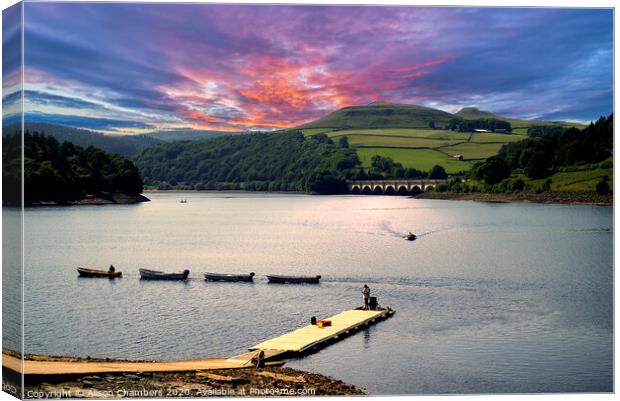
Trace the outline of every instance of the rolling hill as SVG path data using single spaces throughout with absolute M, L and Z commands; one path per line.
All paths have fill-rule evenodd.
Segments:
M 495 118 L 504 119 L 493 113 L 486 111 L 482 111 L 475 107 L 465 107 L 460 110 L 455 114 L 465 119 L 491 118 Z
M 337 128 L 341 129 L 364 128 L 428 128 L 431 120 L 438 126 L 442 126 L 455 116 L 451 114 L 440 110 L 422 106 L 412 105 L 380 103 L 375 103 L 365 106 L 359 106 L 345 107 L 318 120 L 297 127 L 302 129 L 319 128 Z
M 164 143 L 147 149 L 134 160 L 144 179 L 145 185 L 161 189 L 230 189 L 288 191 L 313 191 L 325 193 L 346 191 L 345 179 L 351 177 L 359 167 L 359 160 L 354 150 L 324 140 L 320 137 L 307 137 L 296 131 L 279 133 L 266 133 L 247 135 L 224 136 L 205 141 Z
M 517 119 L 505 117 L 486 111 L 479 110 L 475 107 L 465 107 L 457 112 L 455 115 L 465 119 L 495 118 L 510 122 L 513 128 L 513 129 L 528 128 L 533 126 L 550 125 L 556 125 L 566 127 L 571 127 L 584 128 L 585 126 L 581 124 L 562 121 L 549 121 L 527 120 Z
M 226 135 L 242 134 L 239 132 L 230 132 L 207 130 L 177 129 L 173 130 L 169 130 L 155 131 L 144 134 L 145 136 L 165 142 L 171 142 L 187 140 L 199 140 L 210 139 Z
M 150 137 L 146 135 L 108 135 L 93 131 L 45 123 L 26 123 L 25 128 L 27 132 L 33 133 L 37 132 L 42 133 L 55 138 L 60 142 L 67 141 L 82 147 L 94 146 L 107 152 L 118 154 L 129 157 L 136 156 L 144 150 L 149 147 L 162 142 L 158 139 Z M 3 136 L 17 133 L 21 129 L 19 124 L 13 124 L 3 128 Z
M 381 103 L 374 103 L 366 106 L 345 107 L 318 120 L 297 127 L 307 136 L 325 134 L 334 139 L 346 136 L 350 146 L 356 150 L 364 167 L 369 167 L 372 156 L 377 155 L 388 157 L 405 166 L 428 172 L 434 165 L 442 165 L 448 173 L 456 173 L 468 171 L 475 162 L 496 154 L 503 145 L 527 138 L 527 128 L 542 125 L 583 126 L 565 122 L 550 122 L 522 120 L 506 118 L 472 107 L 463 108 L 455 114 L 423 106 Z M 468 120 L 485 119 L 498 119 L 510 122 L 513 128 L 513 133 L 475 132 L 459 132 L 441 129 L 453 118 L 460 118 Z M 430 129 L 431 121 L 437 129 Z
M 108 152 L 130 157 L 136 156 L 147 148 L 158 144 L 190 140 L 190 141 L 210 139 L 226 135 L 240 135 L 245 133 L 239 132 L 234 133 L 221 131 L 182 129 L 150 132 L 138 135 L 104 134 L 99 132 L 53 124 L 43 123 L 33 123 L 27 122 L 25 126 L 26 130 L 31 133 L 38 132 L 55 137 L 59 142 L 68 141 L 83 147 L 94 146 Z M 20 130 L 19 124 L 11 124 L 3 128 L 3 135 L 12 135 Z

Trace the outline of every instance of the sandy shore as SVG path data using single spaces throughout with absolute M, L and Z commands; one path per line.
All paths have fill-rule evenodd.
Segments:
M 150 201 L 151 200 L 142 195 L 132 195 L 120 193 L 102 193 L 100 194 L 86 195 L 82 197 L 68 197 L 61 199 L 34 201 L 26 202 L 26 206 L 55 206 L 78 205 L 95 205 L 118 204 L 131 204 Z
M 248 367 L 242 368 L 212 369 L 166 372 L 113 372 L 103 373 L 26 375 L 25 398 L 107 398 L 144 397 L 153 398 L 176 397 L 249 396 L 300 396 L 331 395 L 365 395 L 364 391 L 339 380 L 326 376 L 278 366 L 269 366 L 262 368 Z M 118 364 L 136 364 L 138 361 L 35 355 L 26 354 L 27 361 L 51 362 Z M 3 383 L 8 392 L 12 388 L 18 391 L 18 375 L 7 367 L 7 357 L 19 357 L 16 353 L 5 349 L 3 353 Z M 140 361 L 144 363 L 152 363 L 155 361 Z
M 573 204 L 596 205 L 605 205 L 609 206 L 613 205 L 613 195 L 601 195 L 591 192 L 554 192 L 537 194 L 535 193 L 519 193 L 505 194 L 483 193 L 461 193 L 439 192 L 427 192 L 414 196 L 417 199 L 463 200 L 491 202 L 517 202 L 534 203 L 557 204 Z

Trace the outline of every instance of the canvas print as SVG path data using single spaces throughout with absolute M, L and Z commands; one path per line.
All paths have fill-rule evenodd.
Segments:
M 2 121 L 2 390 L 18 398 L 142 398 L 480 394 L 613 393 L 613 8 L 246 4 L 24 1 L 3 10 Z

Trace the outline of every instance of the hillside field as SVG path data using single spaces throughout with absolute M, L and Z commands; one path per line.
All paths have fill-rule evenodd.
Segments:
M 390 158 L 406 167 L 411 167 L 424 171 L 428 171 L 435 165 L 442 165 L 448 173 L 456 173 L 468 171 L 474 162 L 495 155 L 503 144 L 521 140 L 527 137 L 525 128 L 513 133 L 467 133 L 436 129 L 398 128 L 359 129 L 311 128 L 303 130 L 304 135 L 309 136 L 324 133 L 335 141 L 346 135 L 350 146 L 356 150 L 364 167 L 370 167 L 371 159 L 375 154 Z M 462 161 L 455 159 L 458 154 L 464 157 Z
M 560 192 L 571 191 L 585 191 L 594 192 L 596 189 L 596 184 L 605 176 L 609 177 L 608 184 L 613 191 L 613 168 L 608 168 L 606 169 L 599 169 L 571 172 L 558 172 L 549 177 L 551 180 L 551 190 Z M 523 176 L 514 178 L 522 178 L 526 183 L 534 187 L 541 186 L 546 179 L 541 179 L 535 180 L 527 179 Z

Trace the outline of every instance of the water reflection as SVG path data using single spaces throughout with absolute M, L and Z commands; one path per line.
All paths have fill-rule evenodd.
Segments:
M 182 195 L 190 201 L 179 208 L 178 194 L 152 194 L 152 201 L 141 205 L 29 209 L 24 220 L 27 238 L 25 321 L 26 351 L 33 353 L 139 359 L 171 359 L 228 356 L 246 351 L 250 346 L 307 324 L 311 315 L 323 318 L 360 305 L 360 287 L 367 282 L 381 305 L 396 309 L 396 316 L 306 358 L 288 364 L 325 373 L 382 394 L 471 392 L 606 391 L 612 388 L 613 310 L 612 209 L 605 207 L 499 204 L 418 200 L 398 197 L 337 197 L 236 194 L 231 198 L 202 193 Z M 191 270 L 190 280 L 183 282 L 140 281 L 137 269 L 142 266 L 157 266 L 166 271 Z M 91 279 L 75 280 L 75 266 L 106 266 L 112 263 L 123 271 L 123 278 L 111 281 Z M 268 285 L 264 274 L 323 275 L 321 285 Z M 255 284 L 203 282 L 204 271 L 227 273 L 256 271 Z M 394 233 L 428 233 L 412 243 Z M 9 334 L 6 343 L 20 344 Z

